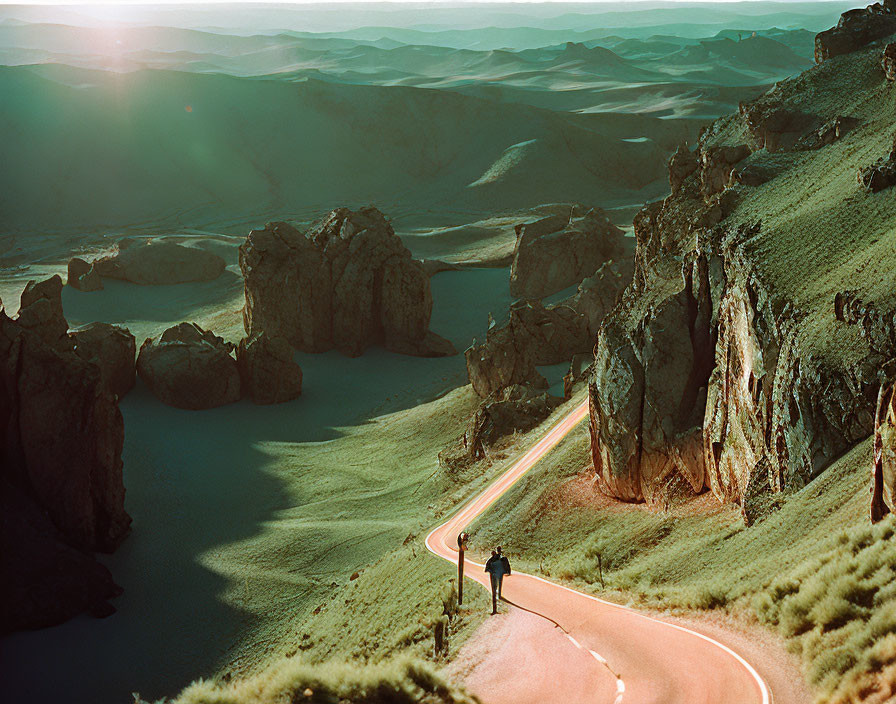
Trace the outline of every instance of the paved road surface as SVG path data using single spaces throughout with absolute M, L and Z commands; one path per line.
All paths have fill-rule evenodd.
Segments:
M 551 621 L 566 635 L 561 647 L 554 638 L 537 657 L 553 661 L 548 668 L 527 668 L 524 662 L 534 654 L 520 652 L 520 667 L 512 667 L 512 658 L 505 654 L 508 681 L 495 688 L 495 697 L 482 697 L 490 704 L 585 700 L 615 704 L 772 704 L 771 693 L 762 678 L 746 660 L 724 645 L 700 633 L 654 619 L 629 608 L 604 601 L 535 576 L 515 572 L 503 581 L 504 600 Z M 438 556 L 457 563 L 456 537 L 469 523 L 488 508 L 589 414 L 587 400 L 551 428 L 546 435 L 504 474 L 445 523 L 434 529 L 426 539 L 427 548 Z M 488 578 L 481 565 L 467 559 L 464 574 L 488 589 Z M 552 672 L 551 676 L 526 677 L 535 672 Z

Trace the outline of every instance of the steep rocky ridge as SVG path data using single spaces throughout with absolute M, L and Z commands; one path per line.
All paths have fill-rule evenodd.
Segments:
M 627 500 L 661 503 L 670 486 L 688 485 L 693 492 L 709 488 L 720 500 L 740 503 L 749 522 L 760 494 L 800 488 L 852 444 L 872 433 L 877 392 L 886 359 L 869 336 L 835 318 L 836 295 L 847 290 L 890 311 L 896 295 L 891 279 L 881 274 L 896 264 L 896 204 L 887 191 L 869 195 L 855 181 L 856 170 L 890 152 L 895 112 L 880 64 L 883 42 L 828 59 L 803 74 L 782 83 L 737 114 L 717 121 L 702 134 L 692 157 L 681 151 L 674 157 L 670 174 L 674 193 L 663 202 L 650 205 L 636 218 L 636 279 L 600 330 L 590 391 L 594 465 L 603 491 Z M 853 129 L 838 131 L 832 139 L 817 139 L 820 127 L 834 123 L 846 117 Z M 737 176 L 751 171 L 765 177 L 748 181 Z M 756 116 L 789 115 L 766 122 Z

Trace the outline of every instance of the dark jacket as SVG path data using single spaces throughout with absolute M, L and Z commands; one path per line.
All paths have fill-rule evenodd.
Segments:
M 484 571 L 488 572 L 492 577 L 499 578 L 510 573 L 510 567 L 509 562 L 505 556 L 501 555 L 499 556 L 493 556 L 486 562 Z

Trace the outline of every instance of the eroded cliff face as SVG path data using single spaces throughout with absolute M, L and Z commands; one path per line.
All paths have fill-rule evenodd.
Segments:
M 880 48 L 858 42 L 854 53 L 793 78 L 704 131 L 693 152 L 681 147 L 670 162 L 670 197 L 645 207 L 635 219 L 636 249 L 634 281 L 600 328 L 590 389 L 592 455 L 600 489 L 620 499 L 663 505 L 672 492 L 710 490 L 722 501 L 740 504 L 747 523 L 761 515 L 769 494 L 801 488 L 842 452 L 874 431 L 877 391 L 890 366 L 896 321 L 888 305 L 871 306 L 865 300 L 893 301 L 896 290 L 879 276 L 895 259 L 891 230 L 896 208 L 886 194 L 866 193 L 855 181 L 856 169 L 892 142 L 885 76 L 879 67 Z M 881 437 L 888 437 L 885 422 L 878 421 Z
M 710 377 L 703 430 L 704 458 L 708 486 L 721 501 L 741 503 L 747 523 L 758 517 L 747 499 L 759 494 L 800 488 L 842 452 L 868 435 L 873 417 L 874 372 L 866 363 L 839 369 L 817 355 L 801 334 L 805 314 L 778 297 L 764 285 L 743 255 L 736 252 L 725 257 L 724 281 L 718 308 L 717 339 L 714 368 Z
M 712 332 L 708 265 L 701 257 L 688 257 L 680 264 L 677 278 L 660 271 L 676 264 L 673 260 L 640 262 L 641 281 L 630 288 L 622 304 L 603 322 L 595 348 L 595 365 L 589 389 L 593 462 L 602 489 L 623 500 L 660 504 L 668 494 L 683 483 L 698 493 L 706 482 L 700 432 L 706 395 L 706 385 L 711 369 Z M 651 241 L 642 219 L 638 226 L 639 254 L 643 257 Z

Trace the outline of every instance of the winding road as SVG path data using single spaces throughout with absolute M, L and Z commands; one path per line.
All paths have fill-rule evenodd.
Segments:
M 733 650 L 707 636 L 548 581 L 536 576 L 515 572 L 504 580 L 503 597 L 508 603 L 547 619 L 565 633 L 564 649 L 554 643 L 536 657 L 553 660 L 550 677 L 519 677 L 519 672 L 510 673 L 513 680 L 498 700 L 524 702 L 570 700 L 563 695 L 565 687 L 587 688 L 589 701 L 615 704 L 772 704 L 771 692 L 755 668 Z M 426 547 L 434 554 L 456 564 L 457 560 L 456 537 L 472 520 L 481 515 L 589 414 L 587 400 L 558 422 L 520 460 L 446 522 L 434 529 L 426 539 Z M 483 566 L 468 559 L 465 563 L 465 576 L 489 588 Z

